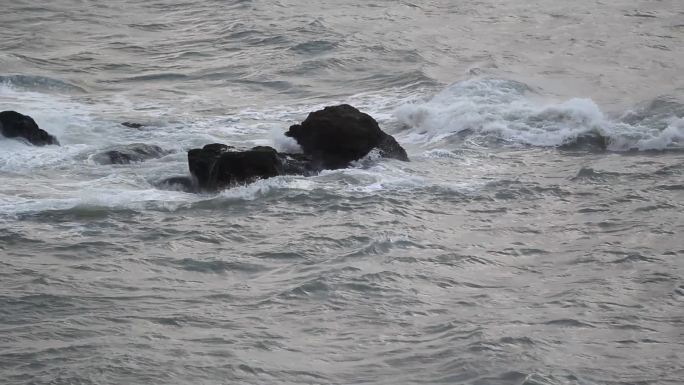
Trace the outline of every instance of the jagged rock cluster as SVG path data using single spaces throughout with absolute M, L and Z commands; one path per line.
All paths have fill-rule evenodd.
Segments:
M 291 126 L 285 135 L 294 139 L 302 149 L 302 154 L 281 153 L 270 147 L 263 146 L 240 150 L 224 144 L 216 143 L 188 151 L 188 164 L 191 177 L 175 177 L 164 180 L 162 185 L 175 186 L 187 191 L 213 191 L 280 175 L 312 175 L 324 169 L 336 169 L 348 167 L 350 163 L 362 158 L 375 149 L 383 157 L 409 161 L 406 152 L 393 137 L 382 131 L 376 121 L 370 116 L 349 105 L 343 104 L 310 113 L 302 123 Z M 0 134 L 12 138 L 24 138 L 34 145 L 59 144 L 56 138 L 39 128 L 32 118 L 12 111 L 0 112 Z M 103 152 L 93 155 L 92 159 L 99 164 L 125 164 L 162 156 L 168 153 L 156 145 L 136 144 L 113 147 Z M 138 128 L 142 125 L 126 122 L 125 126 Z
M 193 149 L 188 152 L 189 168 L 198 188 L 202 190 L 215 190 L 260 179 L 289 174 L 311 175 L 324 169 L 336 169 L 348 167 L 351 162 L 361 159 L 374 149 L 378 149 L 380 156 L 408 161 L 408 157 L 405 151 L 394 138 L 381 130 L 377 122 L 370 116 L 349 105 L 328 106 L 322 110 L 310 113 L 303 123 L 291 126 L 285 135 L 296 140 L 303 150 L 302 154 L 280 153 L 270 147 L 257 147 L 246 150 L 238 150 L 222 144 L 209 144 L 200 149 Z

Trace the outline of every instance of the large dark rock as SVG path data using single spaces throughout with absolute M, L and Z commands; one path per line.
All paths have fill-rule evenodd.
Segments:
M 229 147 L 223 144 L 213 143 L 214 144 L 209 144 L 200 149 L 192 149 L 188 151 L 188 164 L 191 175 L 195 178 L 199 186 L 206 189 L 211 184 L 209 183 L 211 170 L 217 160 L 221 154 L 229 149 Z
M 277 151 L 270 147 L 255 147 L 249 150 L 241 151 L 233 151 L 230 147 L 219 144 L 209 144 L 200 149 L 193 149 L 188 152 L 189 169 L 201 190 L 215 190 L 276 176 L 284 173 L 283 163 Z
M 252 182 L 258 179 L 264 179 L 283 174 L 282 165 L 276 150 L 270 147 L 256 147 L 252 149 L 244 151 L 227 151 L 221 154 L 212 167 L 209 178 L 211 184 L 222 187 Z
M 128 164 L 134 162 L 142 162 L 149 159 L 159 158 L 169 153 L 169 152 L 156 145 L 149 145 L 141 143 L 134 143 L 132 144 L 117 146 L 111 148 L 104 152 L 98 153 L 93 156 L 94 161 L 99 164 Z
M 351 162 L 361 159 L 374 149 L 378 149 L 381 156 L 391 158 L 408 161 L 408 157 L 405 151 L 394 138 L 381 130 L 377 122 L 370 116 L 349 105 L 342 105 L 325 107 L 324 109 L 310 113 L 302 124 L 292 125 L 285 135 L 294 138 L 302 148 L 304 154 L 310 156 L 315 168 L 328 169 L 346 168 Z
M 14 111 L 4 111 L 0 113 L 0 134 L 8 138 L 23 138 L 32 144 L 37 146 L 50 145 L 60 145 L 56 138 L 45 131 L 39 128 L 35 121 L 30 116 L 24 115 Z

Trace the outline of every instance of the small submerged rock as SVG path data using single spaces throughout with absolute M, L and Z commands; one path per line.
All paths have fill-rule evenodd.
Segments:
M 128 122 L 124 122 L 120 124 L 126 127 L 137 129 L 144 127 L 146 125 L 140 124 L 142 123 Z
M 30 116 L 21 114 L 14 111 L 4 111 L 0 113 L 0 134 L 8 138 L 21 138 L 25 139 L 30 143 L 37 146 L 52 145 L 59 145 L 58 140 L 47 132 L 39 128 L 37 124 Z
M 610 143 L 609 138 L 598 133 L 587 133 L 576 137 L 557 147 L 562 150 L 575 151 L 594 151 L 599 152 L 606 151 Z
M 156 184 L 158 188 L 166 190 L 170 190 L 181 191 L 190 193 L 193 192 L 197 192 L 197 187 L 192 177 L 188 176 L 176 176 L 174 177 L 167 178 Z
M 156 145 L 149 145 L 141 143 L 135 143 L 126 145 L 116 146 L 106 151 L 93 155 L 93 161 L 99 164 L 128 164 L 134 162 L 142 162 L 149 159 L 159 158 L 169 153 L 169 152 Z
M 310 114 L 302 124 L 292 126 L 285 135 L 294 138 L 302 148 L 303 154 L 278 153 L 274 148 L 261 146 L 245 150 L 237 150 L 226 145 L 217 143 L 209 144 L 200 149 L 191 149 L 188 153 L 188 161 L 190 172 L 200 190 L 205 191 L 216 190 L 261 179 L 290 174 L 303 175 L 312 175 L 324 169 L 336 169 L 348 167 L 350 163 L 366 156 L 370 151 L 377 149 L 380 156 L 405 161 L 409 160 L 405 151 L 394 138 L 381 130 L 377 122 L 370 116 L 349 105 L 341 105 L 328 107 Z

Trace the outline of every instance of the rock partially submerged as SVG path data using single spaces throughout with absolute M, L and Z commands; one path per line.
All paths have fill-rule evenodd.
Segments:
M 229 151 L 227 147 L 221 149 L 215 144 L 206 146 L 201 149 L 193 149 L 188 152 L 188 159 L 190 171 L 197 180 L 198 186 L 204 190 L 214 190 L 245 183 L 252 182 L 257 179 L 273 177 L 282 174 L 282 165 L 275 149 L 268 147 L 257 147 L 244 151 Z
M 161 189 L 168 190 L 172 190 L 186 192 L 190 193 L 197 192 L 198 189 L 192 177 L 188 176 L 176 176 L 174 177 L 167 178 L 157 183 L 156 186 Z
M 146 125 L 140 124 L 142 123 L 130 122 L 127 121 L 120 124 L 122 125 L 129 128 L 139 129 L 145 126 Z
M 599 133 L 585 133 L 567 141 L 558 147 L 559 149 L 569 151 L 581 151 L 602 152 L 607 150 L 610 143 L 609 138 Z
M 37 146 L 52 145 L 60 145 L 56 138 L 40 128 L 37 124 L 30 116 L 24 115 L 14 111 L 4 111 L 0 113 L 0 134 L 8 138 L 24 138 L 30 143 Z
M 222 144 L 215 143 L 206 145 L 201 149 L 193 149 L 188 152 L 188 162 L 190 171 L 197 186 L 200 190 L 207 191 L 216 190 L 247 183 L 253 182 L 258 179 L 264 179 L 280 175 L 299 174 L 309 176 L 312 172 L 309 158 L 300 154 L 291 154 L 279 153 L 271 147 L 261 146 L 245 150 L 238 150 Z
M 306 119 L 300 124 L 291 126 L 285 135 L 294 138 L 301 147 L 304 153 L 312 158 L 312 162 L 320 169 L 335 169 L 348 167 L 351 162 L 361 159 L 372 150 L 377 148 L 381 156 L 405 161 L 409 160 L 405 150 L 398 144 L 394 138 L 381 130 L 377 122 L 370 116 L 347 104 L 325 107 L 324 109 L 310 113 Z
M 188 164 L 190 172 L 197 184 L 206 189 L 210 186 L 210 174 L 213 167 L 220 155 L 229 149 L 230 147 L 226 145 L 217 143 L 205 145 L 202 149 L 192 149 L 188 151 Z
M 302 123 L 291 126 L 285 135 L 294 139 L 303 150 L 303 154 L 280 153 L 270 147 L 256 147 L 242 151 L 220 143 L 207 144 L 202 148 L 188 150 L 188 163 L 191 177 L 182 176 L 165 179 L 158 185 L 185 191 L 212 191 L 276 176 L 293 174 L 309 176 L 326 169 L 335 169 L 347 167 L 353 162 L 359 160 L 375 149 L 383 157 L 409 161 L 406 152 L 393 137 L 383 132 L 372 117 L 347 104 L 343 104 L 310 113 Z M 2 111 L 0 115 L 0 134 L 9 138 L 23 138 L 35 145 L 59 144 L 56 138 L 40 128 L 31 117 L 12 111 Z M 98 164 L 127 164 L 160 157 L 169 153 L 159 146 L 140 143 L 134 143 L 129 145 L 115 146 L 93 155 L 92 159 Z M 124 127 L 139 128 L 144 126 L 138 123 L 123 122 Z
M 377 122 L 370 116 L 349 105 L 330 106 L 312 113 L 301 124 L 291 126 L 286 135 L 295 139 L 301 147 L 304 153 L 300 154 L 279 153 L 271 147 L 256 147 L 246 150 L 238 150 L 220 143 L 209 144 L 200 149 L 193 149 L 188 152 L 188 160 L 190 172 L 199 190 L 210 191 L 281 175 L 295 174 L 300 175 L 312 175 L 324 169 L 335 169 L 348 167 L 351 162 L 359 160 L 375 149 L 384 157 L 408 161 L 408 157 L 405 151 L 394 138 L 381 130 Z
M 113 147 L 106 151 L 93 155 L 93 161 L 99 164 L 127 164 L 135 162 L 142 162 L 150 159 L 159 158 L 169 153 L 169 152 L 156 145 L 149 145 L 141 143 L 134 143 L 132 144 L 117 146 Z

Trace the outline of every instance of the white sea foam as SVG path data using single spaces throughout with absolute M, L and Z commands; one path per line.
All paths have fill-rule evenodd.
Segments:
M 661 130 L 640 126 L 641 131 L 635 131 L 631 137 L 627 136 L 619 136 L 613 138 L 613 142 L 611 147 L 617 150 L 628 150 L 634 148 L 641 150 L 659 150 L 671 148 L 684 148 L 684 118 L 671 117 L 666 120 L 667 126 Z
M 453 84 L 427 101 L 404 104 L 395 111 L 396 119 L 411 129 L 401 135 L 403 139 L 421 144 L 438 142 L 458 134 L 502 141 L 511 144 L 554 147 L 567 144 L 584 135 L 599 135 L 608 138 L 609 149 L 617 151 L 633 149 L 647 150 L 681 147 L 681 123 L 671 116 L 666 130 L 650 125 L 636 124 L 632 125 L 608 118 L 596 103 L 587 98 L 575 98 L 564 101 L 539 101 L 540 97 L 531 93 L 530 89 L 521 83 L 497 79 L 473 79 Z
M 221 192 L 215 196 L 223 199 L 250 200 L 254 200 L 279 190 L 293 190 L 310 191 L 315 187 L 315 183 L 311 180 L 300 176 L 279 176 L 273 178 L 258 180 L 253 183 L 232 187 Z
M 40 127 L 58 138 L 62 144 L 85 143 L 101 140 L 102 134 L 94 131 L 93 117 L 90 106 L 80 103 L 74 102 L 63 96 L 38 92 L 20 90 L 10 83 L 2 83 L 0 87 L 0 110 L 12 110 L 29 115 L 37 122 Z
M 302 153 L 302 149 L 295 139 L 285 136 L 282 130 L 277 129 L 273 129 L 270 133 L 271 140 L 273 147 L 277 150 L 281 152 L 290 153 Z
M 239 146 L 270 145 L 283 152 L 301 152 L 297 142 L 282 135 L 289 125 L 305 118 L 307 113 L 324 106 L 305 104 L 273 108 L 244 110 L 228 117 L 206 116 L 197 119 L 185 116 L 170 120 L 160 118 L 165 112 L 151 110 L 146 120 L 157 123 L 138 130 L 121 126 L 112 116 L 121 116 L 125 98 L 116 105 L 105 106 L 86 103 L 66 96 L 18 89 L 10 84 L 0 85 L 0 106 L 31 115 L 45 129 L 59 138 L 63 146 L 34 147 L 17 140 L 0 138 L 0 172 L 5 173 L 4 185 L 0 191 L 0 214 L 7 214 L 88 207 L 173 210 L 204 201 L 253 200 L 281 193 L 319 190 L 337 194 L 374 194 L 435 187 L 441 191 L 466 192 L 480 183 L 467 175 L 487 172 L 491 160 L 472 153 L 487 150 L 470 146 L 466 149 L 443 141 L 460 133 L 471 138 L 492 139 L 511 144 L 541 146 L 558 146 L 584 134 L 593 133 L 608 136 L 611 150 L 641 149 L 646 150 L 681 147 L 684 140 L 684 119 L 675 117 L 662 118 L 655 126 L 651 120 L 623 121 L 609 119 L 592 100 L 579 98 L 558 102 L 543 102 L 523 84 L 504 80 L 486 79 L 466 81 L 452 85 L 428 100 L 417 101 L 417 95 L 357 95 L 346 101 L 377 118 L 385 128 L 399 123 L 409 127 L 395 135 L 403 145 L 429 148 L 410 155 L 418 164 L 381 160 L 375 151 L 345 170 L 325 171 L 314 177 L 283 176 L 235 187 L 217 194 L 201 195 L 155 189 L 153 185 L 166 177 L 188 174 L 185 150 L 213 142 L 221 142 Z M 129 165 L 99 165 L 89 160 L 93 154 L 114 145 L 135 142 L 154 144 L 175 152 L 163 158 Z M 456 160 L 465 171 L 458 182 L 440 174 L 432 175 L 421 167 L 421 159 L 433 162 Z M 486 141 L 473 140 L 470 144 L 488 145 Z M 392 106 L 399 106 L 392 116 Z

